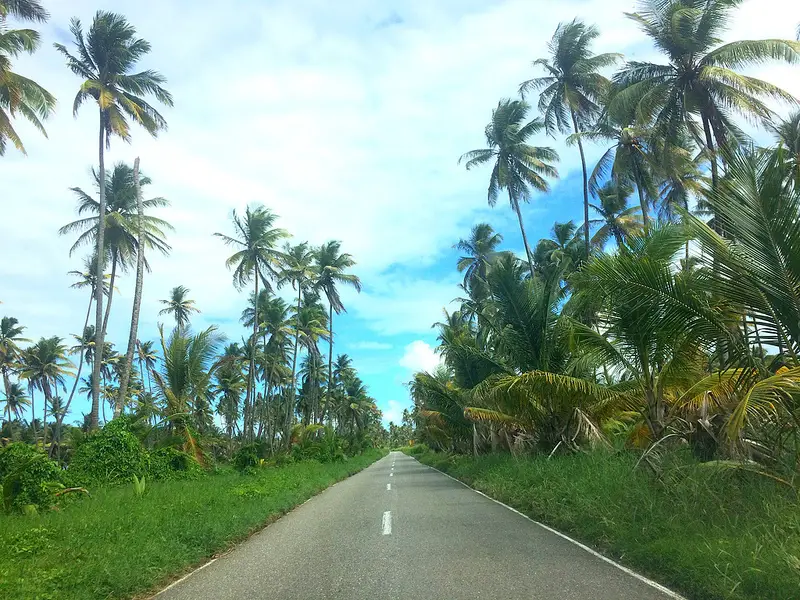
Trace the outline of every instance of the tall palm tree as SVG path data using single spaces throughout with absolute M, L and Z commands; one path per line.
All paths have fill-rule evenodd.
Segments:
M 791 94 L 774 85 L 753 77 L 740 74 L 738 70 L 770 60 L 784 61 L 792 64 L 800 62 L 800 42 L 779 39 L 736 41 L 721 45 L 720 37 L 726 29 L 731 10 L 739 4 L 740 0 L 642 0 L 639 12 L 628 14 L 668 58 L 667 64 L 636 61 L 630 61 L 614 77 L 615 84 L 622 88 L 611 100 L 612 109 L 634 114 L 638 123 L 654 124 L 656 131 L 667 140 L 677 137 L 680 129 L 686 127 L 700 146 L 705 148 L 711 167 L 713 188 L 718 185 L 718 166 L 715 151 L 732 136 L 737 136 L 741 133 L 730 117 L 735 113 L 748 119 L 770 123 L 775 115 L 766 101 L 774 100 L 796 102 Z
M 122 15 L 98 10 L 85 37 L 79 19 L 72 19 L 70 29 L 78 56 L 71 54 L 64 45 L 56 43 L 55 48 L 65 56 L 68 68 L 84 80 L 74 100 L 73 111 L 75 115 L 82 104 L 92 97 L 97 103 L 99 114 L 99 136 L 98 145 L 99 167 L 99 201 L 98 205 L 99 225 L 96 237 L 96 254 L 99 258 L 98 263 L 97 279 L 102 280 L 106 255 L 104 244 L 106 209 L 105 185 L 106 181 L 104 151 L 110 144 L 111 137 L 116 136 L 128 142 L 131 138 L 128 119 L 140 125 L 153 136 L 166 127 L 166 121 L 158 111 L 143 98 L 150 94 L 167 107 L 173 105 L 172 95 L 163 87 L 166 78 L 154 70 L 133 72 L 137 62 L 152 49 L 146 40 L 136 37 L 136 30 Z M 100 368 L 105 333 L 103 324 L 102 295 L 99 287 L 95 296 L 98 357 L 94 364 L 91 421 L 91 428 L 97 428 L 99 420 Z
M 67 273 L 75 276 L 79 279 L 69 287 L 76 289 L 89 288 L 89 301 L 81 336 L 77 336 L 80 345 L 69 349 L 71 354 L 79 353 L 78 370 L 65 406 L 65 414 L 68 412 L 79 382 L 84 362 L 91 364 L 90 356 L 93 356 L 94 338 L 94 328 L 89 326 L 89 320 L 93 301 L 97 269 L 95 255 L 84 259 L 84 270 L 74 270 Z M 110 294 L 110 275 L 104 275 L 103 293 L 106 297 Z M 57 419 L 56 428 L 59 436 L 63 420 Z
M 502 242 L 503 238 L 502 234 L 495 232 L 489 223 L 480 223 L 472 227 L 469 238 L 461 240 L 453 247 L 464 254 L 458 259 L 457 270 L 464 273 L 463 288 L 468 291 L 476 287 L 478 281 L 485 281 L 489 267 L 498 254 L 497 249 Z
M 25 409 L 30 405 L 30 401 L 21 385 L 17 383 L 12 383 L 7 390 L 4 400 L 5 404 L 4 410 L 8 422 L 12 422 L 12 414 L 16 420 L 20 420 Z
M 17 318 L 5 316 L 0 321 L 0 372 L 2 376 L 5 396 L 9 397 L 11 384 L 10 375 L 18 370 L 20 366 L 21 351 L 19 344 L 31 341 L 22 337 L 25 327 L 19 325 Z
M 47 137 L 42 121 L 49 117 L 56 104 L 56 98 L 32 80 L 11 71 L 11 60 L 22 53 L 33 54 L 40 44 L 40 35 L 33 29 L 8 29 L 6 19 L 10 16 L 23 21 L 45 22 L 50 16 L 37 0 L 0 0 L 0 156 L 4 155 L 8 140 L 22 153 L 26 153 L 23 143 L 13 126 L 12 118 L 19 114 L 26 118 L 34 127 Z
M 800 110 L 796 110 L 786 118 L 771 126 L 770 128 L 776 137 L 780 151 L 780 157 L 786 171 L 786 175 L 787 179 L 796 189 L 800 189 Z
M 156 361 L 158 357 L 155 350 L 153 341 L 145 341 L 137 340 L 137 358 L 139 363 L 140 375 L 143 382 L 144 382 L 145 371 L 147 374 L 148 386 L 148 390 L 152 395 L 152 388 L 150 374 L 155 367 Z
M 622 246 L 626 238 L 633 233 L 638 232 L 642 227 L 642 215 L 639 207 L 628 207 L 628 198 L 634 192 L 630 186 L 616 184 L 610 180 L 596 192 L 600 204 L 589 204 L 601 217 L 589 222 L 600 226 L 592 238 L 592 243 L 597 246 L 603 247 L 609 238 L 613 237 L 618 247 Z
M 166 307 L 157 313 L 160 315 L 168 314 L 172 314 L 175 319 L 177 328 L 186 328 L 189 323 L 191 314 L 201 312 L 195 306 L 195 301 L 186 297 L 190 290 L 184 286 L 180 285 L 173 288 L 170 292 L 170 299 L 158 301 Z
M 576 19 L 568 23 L 560 23 L 548 45 L 551 57 L 537 59 L 532 65 L 545 69 L 547 75 L 525 81 L 520 86 L 520 92 L 523 97 L 530 91 L 540 91 L 538 107 L 543 114 L 545 127 L 549 135 L 554 136 L 556 132 L 566 133 L 571 130 L 575 135 L 590 128 L 600 112 L 599 102 L 607 88 L 608 80 L 597 71 L 615 64 L 622 56 L 615 53 L 592 55 L 591 48 L 593 42 L 599 35 L 599 29 Z M 577 140 L 582 166 L 584 210 L 584 254 L 588 258 L 590 245 L 589 236 L 589 196 L 587 166 L 582 142 L 579 136 Z
M 637 191 L 643 223 L 646 227 L 649 223 L 649 204 L 656 199 L 657 193 L 654 181 L 654 160 L 647 137 L 649 133 L 645 128 L 632 126 L 622 126 L 606 114 L 588 131 L 571 137 L 578 139 L 582 138 L 597 141 L 609 141 L 613 144 L 604 152 L 590 175 L 588 187 L 590 195 L 596 195 L 603 182 L 609 178 L 618 186 L 631 186 Z
M 73 376 L 75 375 L 71 368 L 72 364 L 67 357 L 68 351 L 61 338 L 54 336 L 50 338 L 42 338 L 32 346 L 25 350 L 23 356 L 23 366 L 20 372 L 20 378 L 28 380 L 30 388 L 42 391 L 45 399 L 43 425 L 43 445 L 46 446 L 47 440 L 47 410 L 53 399 L 53 392 L 61 388 L 66 391 L 65 377 Z
M 259 281 L 268 290 L 273 289 L 270 282 L 279 280 L 279 261 L 282 255 L 276 245 L 289 234 L 284 230 L 273 226 L 278 216 L 263 206 L 247 206 L 244 216 L 239 216 L 234 209 L 231 216 L 234 227 L 234 237 L 219 233 L 213 234 L 223 240 L 225 244 L 236 248 L 236 252 L 227 259 L 226 267 L 233 270 L 233 282 L 236 289 L 240 290 L 252 282 L 254 286 L 254 297 L 259 298 Z M 244 407 L 245 436 L 250 437 L 252 433 L 252 408 L 255 402 L 254 382 L 255 372 L 255 359 L 259 320 L 256 313 L 253 320 L 252 341 L 250 345 L 250 361 Z
M 316 289 L 322 290 L 328 300 L 329 312 L 328 324 L 329 334 L 328 371 L 327 382 L 332 381 L 332 367 L 334 338 L 333 331 L 333 313 L 340 314 L 347 311 L 342 302 L 337 287 L 337 283 L 354 287 L 359 294 L 361 290 L 361 280 L 356 276 L 345 271 L 355 265 L 355 261 L 349 253 L 340 253 L 341 241 L 329 241 L 318 248 L 315 253 L 315 266 L 317 274 Z M 329 384 L 326 389 L 326 402 L 330 401 L 331 390 Z
M 286 417 L 286 436 L 288 444 L 288 434 L 291 429 L 291 411 L 295 405 L 296 392 L 297 356 L 301 338 L 301 306 L 304 289 L 311 289 L 316 283 L 318 274 L 314 266 L 314 252 L 306 241 L 292 247 L 289 243 L 284 246 L 281 282 L 291 284 L 293 290 L 297 290 L 297 301 L 294 318 L 295 332 L 295 338 L 292 363 L 291 398 Z
M 103 234 L 106 257 L 111 263 L 111 268 L 108 299 L 102 324 L 105 330 L 110 315 L 117 269 L 126 271 L 132 267 L 134 258 L 138 259 L 139 247 L 139 224 L 136 185 L 133 168 L 123 163 L 117 163 L 106 177 L 105 190 L 106 209 Z M 77 215 L 90 214 L 65 225 L 58 230 L 60 235 L 80 233 L 70 250 L 70 255 L 86 244 L 96 245 L 100 220 L 100 202 L 80 188 L 70 188 L 78 200 Z M 142 219 L 144 248 L 155 249 L 165 255 L 172 249 L 165 239 L 166 231 L 174 228 L 165 220 L 146 214 Z M 142 201 L 143 208 L 149 209 L 169 206 L 169 201 L 164 198 L 158 197 Z M 100 187 L 99 173 L 93 171 L 95 186 Z M 152 182 L 146 177 L 142 177 L 139 185 L 148 185 Z M 149 270 L 149 262 L 143 257 L 145 267 Z
M 531 146 L 527 143 L 531 136 L 535 135 L 545 127 L 545 123 L 537 118 L 524 125 L 530 108 L 525 101 L 504 99 L 499 102 L 497 107 L 493 110 L 491 122 L 485 128 L 487 148 L 470 151 L 461 156 L 459 163 L 465 160 L 465 165 L 468 170 L 476 166 L 494 162 L 488 189 L 488 204 L 494 207 L 501 189 L 506 189 L 510 203 L 517 216 L 532 278 L 534 273 L 533 261 L 525 230 L 520 208 L 520 202 L 527 202 L 530 197 L 530 187 L 542 192 L 549 192 L 549 185 L 543 177 L 558 177 L 557 170 L 550 163 L 558 161 L 558 154 L 551 148 Z

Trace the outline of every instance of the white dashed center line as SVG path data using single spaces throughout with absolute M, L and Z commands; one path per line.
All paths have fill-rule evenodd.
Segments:
M 386 511 L 383 513 L 382 526 L 382 531 L 383 535 L 391 535 L 392 523 L 391 515 L 391 511 Z
M 391 484 L 389 483 L 387 483 L 386 486 L 387 491 L 390 491 L 391 489 Z

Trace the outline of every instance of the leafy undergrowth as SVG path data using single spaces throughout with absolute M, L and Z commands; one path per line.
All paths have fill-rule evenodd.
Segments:
M 737 471 L 718 472 L 707 467 L 676 459 L 665 470 L 660 481 L 643 469 L 634 469 L 636 457 L 624 454 L 596 453 L 547 458 L 514 458 L 508 455 L 454 456 L 431 452 L 422 446 L 402 450 L 535 518 L 571 535 L 696 600 L 784 600 L 800 597 L 800 506 L 794 493 L 763 478 Z
M 145 495 L 137 497 L 132 486 L 95 489 L 90 497 L 71 504 L 59 511 L 46 512 L 38 516 L 7 515 L 0 518 L 0 598 L 48 600 L 127 598 L 149 590 L 246 537 L 277 516 L 281 515 L 332 484 L 364 468 L 386 453 L 379 450 L 370 450 L 359 456 L 338 463 L 300 462 L 283 467 L 259 469 L 253 474 L 223 473 L 192 481 L 147 482 Z

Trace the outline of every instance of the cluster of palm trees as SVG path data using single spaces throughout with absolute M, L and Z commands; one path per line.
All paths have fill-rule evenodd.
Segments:
M 502 237 L 484 223 L 456 246 L 464 253 L 457 266 L 465 275 L 460 307 L 438 324 L 443 366 L 432 373 L 417 373 L 411 383 L 418 438 L 440 447 L 464 452 L 488 447 L 537 448 L 546 452 L 623 441 L 631 446 L 662 449 L 681 440 L 702 460 L 739 458 L 775 473 L 795 474 L 800 468 L 800 329 L 800 151 L 800 112 L 782 120 L 770 107 L 769 100 L 797 101 L 778 87 L 736 71 L 742 66 L 773 60 L 800 63 L 800 43 L 788 39 L 721 43 L 719 37 L 736 3 L 725 0 L 647 0 L 637 13 L 626 15 L 637 22 L 666 57 L 665 64 L 628 61 L 610 80 L 600 72 L 623 59 L 617 54 L 592 55 L 591 44 L 598 30 L 577 20 L 559 26 L 549 45 L 551 57 L 535 61 L 546 73 L 519 86 L 524 96 L 538 89 L 540 117 L 526 123 L 530 107 L 524 100 L 501 100 L 485 133 L 489 147 L 464 154 L 467 168 L 491 162 L 489 203 L 505 190 L 523 228 L 520 204 L 530 198 L 531 189 L 547 191 L 556 154 L 527 144 L 537 131 L 570 132 L 568 142 L 577 144 L 582 162 L 584 224 L 555 223 L 552 236 L 529 248 L 523 227 L 525 262 L 501 248 Z M 757 147 L 734 122 L 737 115 L 761 124 L 776 137 L 770 147 Z M 585 145 L 604 139 L 611 142 L 594 169 L 586 163 Z
M 271 445 L 288 444 L 298 413 L 303 424 L 330 423 L 339 433 L 363 437 L 370 428 L 380 428 L 380 414 L 346 354 L 333 359 L 333 316 L 345 310 L 338 291 L 343 284 L 360 289 L 360 280 L 348 271 L 355 263 L 336 240 L 312 248 L 308 243 L 289 245 L 287 232 L 274 226 L 276 215 L 262 206 L 248 207 L 243 215 L 233 212 L 233 234 L 215 234 L 236 251 L 228 260 L 236 289 L 254 288 L 242 321 L 253 333 L 241 343 L 225 346 L 215 326 L 196 333 L 190 330 L 190 318 L 199 311 L 185 286 L 175 286 L 158 315 L 173 315 L 176 325 L 170 334 L 160 330 L 160 349 L 151 341 L 140 342 L 138 329 L 144 273 L 149 270 L 148 252 L 170 253 L 168 222 L 146 213 L 169 204 L 161 197 L 143 199 L 142 190 L 152 183 L 140 170 L 138 157 L 132 165 L 118 163 L 108 170 L 104 161 L 112 140 L 130 141 L 134 122 L 154 137 L 168 125 L 150 98 L 169 108 L 173 102 L 164 77 L 154 69 L 136 71 L 136 65 L 151 49 L 122 15 L 98 10 L 86 33 L 80 20 L 71 21 L 72 48 L 55 44 L 70 70 L 82 80 L 72 105 L 75 114 L 88 102 L 94 104 L 98 118 L 98 168 L 92 172 L 97 195 L 74 186 L 79 218 L 58 230 L 61 235 L 78 235 L 69 253 L 90 249 L 73 287 L 87 290 L 89 297 L 83 328 L 70 349 L 60 337 L 45 338 L 24 349 L 23 329 L 14 318 L 4 317 L 0 346 L 0 366 L 3 376 L 5 437 L 24 435 L 32 442 L 60 448 L 62 423 L 77 391 L 92 397 L 87 429 L 97 429 L 108 405 L 116 418 L 125 411 L 138 413 L 154 424 L 162 417 L 169 432 L 180 433 L 187 451 L 196 448 L 196 434 L 215 431 L 214 413 L 218 413 L 231 442 L 236 435 L 243 443 L 269 437 Z M 24 154 L 25 148 L 14 127 L 14 118 L 24 117 L 44 133 L 43 123 L 55 106 L 55 98 L 36 83 L 11 71 L 11 58 L 37 50 L 41 38 L 33 29 L 9 29 L 8 20 L 43 22 L 50 16 L 38 0 L 0 0 L 0 156 L 9 142 Z M 135 290 L 127 348 L 121 355 L 106 339 L 117 279 L 127 272 L 135 272 Z M 43 418 L 35 419 L 35 391 L 44 394 Z M 289 303 L 275 293 L 286 285 L 293 288 Z M 327 341 L 328 358 L 319 350 L 320 341 Z M 47 421 L 48 413 L 55 421 L 51 429 Z M 70 361 L 69 354 L 77 355 L 77 365 Z M 75 379 L 67 396 L 68 379 Z M 81 378 L 84 364 L 90 373 Z M 29 407 L 30 419 L 22 423 Z

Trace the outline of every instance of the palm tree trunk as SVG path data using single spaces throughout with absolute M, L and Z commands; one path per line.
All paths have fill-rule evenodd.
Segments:
M 118 258 L 117 252 L 115 250 L 112 254 L 112 263 L 109 293 L 102 326 L 103 326 L 103 340 L 106 334 L 113 296 L 114 292 L 114 288 Z
M 299 340 L 299 313 L 301 309 L 302 287 L 298 282 L 298 288 L 297 311 L 295 316 L 296 328 L 296 333 L 293 354 L 292 376 L 291 387 L 292 391 L 290 397 L 287 408 L 285 429 L 286 437 L 286 445 L 287 451 L 290 447 L 291 418 L 296 400 L 296 373 L 297 359 Z
M 252 433 L 253 415 L 255 404 L 255 357 L 257 341 L 258 319 L 258 292 L 259 292 L 258 279 L 259 273 L 257 268 L 255 269 L 254 308 L 253 334 L 252 336 L 247 390 L 246 394 L 244 410 L 244 421 L 245 429 L 244 434 L 245 440 L 252 439 Z
M 534 268 L 531 251 L 529 247 L 519 204 L 511 195 L 509 191 L 509 195 L 512 206 L 517 216 L 525 249 L 531 277 L 534 278 Z
M 2 377 L 4 386 L 4 390 L 7 403 L 6 406 L 8 408 L 10 407 L 10 403 L 8 402 L 10 395 L 10 379 L 7 367 L 2 367 Z M 11 420 L 10 415 L 10 410 L 9 415 L 8 422 L 10 423 Z
M 35 420 L 35 395 L 34 388 L 30 386 L 31 400 L 31 424 L 33 436 L 33 444 L 35 448 L 37 444 L 36 438 L 37 436 Z
M 95 357 L 93 365 L 92 392 L 92 402 L 90 422 L 90 429 L 97 429 L 99 425 L 100 379 L 100 370 L 102 362 L 103 346 L 104 340 L 102 294 L 103 296 L 104 254 L 104 235 L 106 211 L 104 149 L 105 116 L 101 107 L 100 111 L 99 136 L 99 217 L 97 237 L 97 264 L 95 293 L 96 313 L 95 333 L 96 339 Z
M 144 257 L 143 206 L 139 173 L 140 160 L 138 156 L 134 162 L 133 173 L 137 207 L 138 246 L 137 251 L 137 265 L 135 291 L 127 351 L 122 368 L 118 399 L 114 411 L 115 418 L 119 417 L 126 398 L 134 356 L 135 345 L 138 334 L 138 325 L 141 305 L 143 281 Z
M 637 192 L 642 212 L 643 222 L 644 228 L 647 229 L 649 225 L 649 216 L 647 202 L 644 196 L 640 177 L 637 172 L 636 179 L 636 184 Z
M 46 378 L 43 382 L 43 392 L 45 399 L 43 411 L 43 425 L 42 429 L 43 437 L 43 451 L 46 447 L 47 441 L 47 421 L 48 405 L 51 401 L 52 396 L 49 384 Z
M 579 131 L 577 121 L 573 110 L 570 111 L 573 124 L 574 132 L 576 135 L 581 161 L 582 168 L 583 184 L 584 214 L 584 234 L 585 256 L 588 261 L 590 251 L 589 226 L 589 209 L 588 186 L 588 179 L 585 155 L 581 139 L 579 135 Z
M 709 119 L 703 110 L 702 119 L 707 148 L 710 154 L 710 158 L 712 177 L 712 190 L 716 190 L 718 185 L 718 168 L 713 138 Z
M 326 389 L 326 406 L 330 404 L 332 380 L 332 368 L 333 346 L 333 313 L 334 313 L 332 304 L 329 297 L 329 344 L 328 377 Z M 322 414 L 320 414 L 320 425 L 323 419 Z
M 78 370 L 76 375 L 75 380 L 64 410 L 56 419 L 56 434 L 59 441 L 59 460 L 60 458 L 60 447 L 61 431 L 63 420 L 68 412 L 79 382 L 84 360 L 84 356 L 86 344 L 85 333 L 88 326 L 91 310 L 92 303 L 94 298 L 94 291 L 92 290 L 83 328 L 81 331 L 81 344 L 79 356 Z

